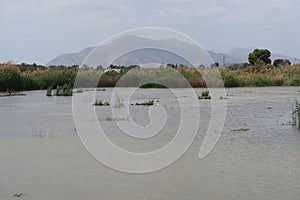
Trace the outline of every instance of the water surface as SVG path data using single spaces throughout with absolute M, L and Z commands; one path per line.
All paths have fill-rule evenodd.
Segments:
M 199 108 L 201 115 L 199 130 L 196 139 L 187 153 L 172 165 L 164 169 L 153 173 L 137 175 L 118 172 L 107 167 L 95 160 L 85 149 L 81 143 L 77 134 L 72 115 L 72 97 L 45 97 L 45 91 L 26 92 L 27 96 L 4 97 L 0 99 L 0 120 L 1 124 L 0 139 L 0 200 L 16 199 L 12 196 L 20 192 L 27 194 L 21 199 L 40 200 L 57 199 L 66 200 L 99 199 L 158 200 L 183 199 L 187 200 L 200 199 L 210 200 L 223 199 L 240 199 L 250 200 L 255 199 L 270 200 L 280 199 L 291 200 L 300 199 L 300 133 L 291 123 L 291 113 L 296 99 L 300 99 L 300 87 L 269 87 L 267 88 L 239 88 L 227 89 L 227 112 L 225 124 L 221 137 L 214 149 L 205 159 L 198 159 L 198 152 L 207 128 L 210 117 L 210 101 L 199 100 Z M 177 100 L 172 93 L 164 89 L 138 90 L 132 98 L 132 103 L 145 101 L 151 98 L 155 99 L 156 103 L 165 108 L 168 115 L 167 121 L 161 132 L 148 140 L 138 140 L 124 134 L 115 125 L 116 120 L 128 120 L 127 118 L 113 119 L 109 107 L 95 107 L 99 122 L 111 140 L 119 146 L 130 151 L 141 152 L 152 151 L 165 145 L 174 137 L 180 114 L 180 108 Z M 146 126 L 150 121 L 148 113 L 149 107 L 140 107 L 132 105 L 130 109 L 132 117 L 139 126 Z M 97 93 L 97 97 L 108 101 L 111 89 Z M 201 93 L 202 89 L 196 89 L 197 94 Z M 180 98 L 189 98 L 182 95 Z

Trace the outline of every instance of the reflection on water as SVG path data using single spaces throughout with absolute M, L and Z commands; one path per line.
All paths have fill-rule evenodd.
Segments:
M 199 107 L 201 116 L 198 136 L 187 153 L 175 163 L 169 167 L 154 173 L 139 175 L 128 174 L 117 172 L 106 167 L 94 160 L 85 150 L 77 136 L 72 116 L 72 97 L 46 97 L 44 91 L 26 92 L 26 96 L 0 98 L 0 120 L 1 124 L 0 139 L 0 199 L 14 199 L 13 195 L 22 192 L 26 194 L 22 199 L 61 199 L 65 200 L 84 199 L 184 199 L 213 199 L 298 199 L 300 195 L 300 133 L 296 128 L 290 125 L 292 108 L 296 99 L 300 98 L 299 88 L 288 87 L 272 88 L 241 88 L 227 89 L 227 113 L 225 126 L 220 139 L 214 150 L 206 158 L 201 160 L 197 158 L 199 149 L 210 119 L 210 102 L 206 100 L 199 100 Z M 180 116 L 180 108 L 177 100 L 172 93 L 164 89 L 152 89 L 148 90 L 139 90 L 131 97 L 130 116 L 138 126 L 146 126 L 151 122 L 148 113 L 150 107 L 134 106 L 135 102 L 141 102 L 154 98 L 156 106 L 160 106 L 166 110 L 167 118 L 165 125 L 160 133 L 148 139 L 136 139 L 124 134 L 115 124 L 117 120 L 126 122 L 129 118 L 115 119 L 110 111 L 109 107 L 95 107 L 98 120 L 110 139 L 119 146 L 130 151 L 141 152 L 152 151 L 165 145 L 173 138 L 178 127 Z M 110 101 L 110 90 L 97 93 L 97 97 L 105 101 Z M 197 94 L 201 93 L 202 89 L 196 89 Z M 189 98 L 184 96 L 179 98 Z

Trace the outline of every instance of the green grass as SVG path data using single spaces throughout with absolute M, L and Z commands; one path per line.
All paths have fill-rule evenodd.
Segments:
M 141 106 L 150 106 L 154 105 L 154 100 L 150 100 L 145 102 L 140 103 L 136 103 L 136 105 Z

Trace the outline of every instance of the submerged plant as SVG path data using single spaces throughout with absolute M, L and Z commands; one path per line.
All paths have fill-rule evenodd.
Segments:
M 205 92 L 204 90 L 201 94 L 201 96 L 199 96 L 199 99 L 211 99 L 211 95 L 210 97 L 209 92 L 207 89 Z
M 150 100 L 145 102 L 140 103 L 136 103 L 136 105 L 143 106 L 150 106 L 154 105 L 154 100 Z
M 300 104 L 296 99 L 295 106 L 295 107 L 292 113 L 293 120 L 295 123 L 293 124 L 297 125 L 298 124 L 298 128 L 300 129 Z M 298 120 L 298 123 L 297 122 Z

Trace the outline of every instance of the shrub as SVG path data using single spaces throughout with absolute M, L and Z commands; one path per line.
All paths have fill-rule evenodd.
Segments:
M 236 73 L 233 72 L 229 70 L 221 70 L 221 74 L 224 82 L 224 86 L 227 87 L 238 87 L 239 85 L 239 83 L 236 77 Z
M 1 64 L 0 67 L 0 91 L 5 92 L 7 92 L 11 94 L 14 90 L 15 91 L 22 89 L 21 84 L 21 77 L 19 69 L 12 63 L 10 61 L 9 63 Z
M 207 89 L 205 92 L 204 90 L 201 94 L 201 96 L 199 96 L 199 99 L 211 99 L 211 95 L 210 97 L 209 92 Z

